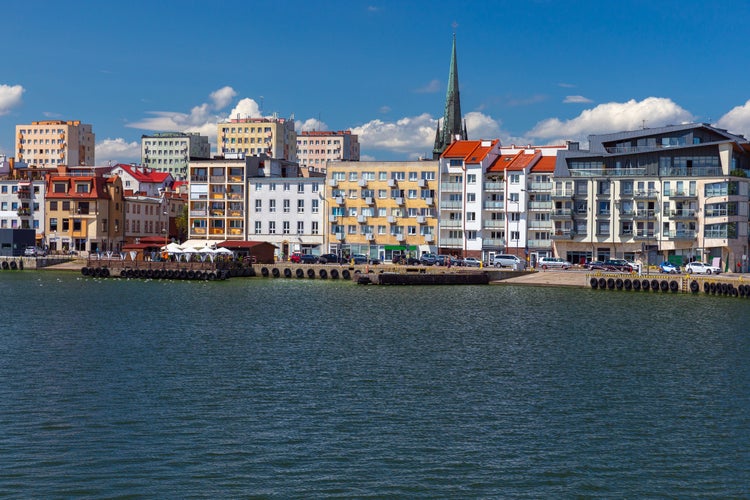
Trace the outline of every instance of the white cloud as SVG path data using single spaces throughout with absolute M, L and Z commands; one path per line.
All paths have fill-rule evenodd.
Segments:
M 480 112 L 475 111 L 467 113 L 464 117 L 466 122 L 467 134 L 470 140 L 489 139 L 495 139 L 501 136 L 500 124 L 491 117 Z
M 540 122 L 530 131 L 526 135 L 532 138 L 546 140 L 555 139 L 551 142 L 559 142 L 565 139 L 584 140 L 591 134 L 601 134 L 629 130 L 636 130 L 642 128 L 644 124 L 648 127 L 653 127 L 690 122 L 694 120 L 693 116 L 670 99 L 666 98 L 649 97 L 641 101 L 630 100 L 624 103 L 611 102 L 599 105 L 591 109 L 584 110 L 575 118 L 563 121 L 557 118 L 551 118 Z
M 434 79 L 426 85 L 415 90 L 416 93 L 438 93 L 441 89 L 441 83 L 438 79 Z
M 140 144 L 136 142 L 127 143 L 124 139 L 120 138 L 113 139 L 107 138 L 102 141 L 97 143 L 95 149 L 95 153 L 97 164 L 103 165 L 110 161 L 113 163 L 131 163 L 133 162 L 140 163 L 141 151 Z
M 310 131 L 323 131 L 328 130 L 327 124 L 317 119 L 313 118 L 310 118 L 302 122 L 299 121 L 295 122 L 295 127 L 298 132 L 301 131 L 309 132 Z
M 231 111 L 229 115 L 232 118 L 257 118 L 262 116 L 260 110 L 258 103 L 254 99 L 248 98 L 242 98 Z
M 226 86 L 211 93 L 210 96 L 214 104 L 214 109 L 220 110 L 226 107 L 237 94 L 232 87 Z
M 424 113 L 418 116 L 403 118 L 395 122 L 386 122 L 376 119 L 351 129 L 353 134 L 358 134 L 362 149 L 373 150 L 387 150 L 392 152 L 416 155 L 424 154 L 431 152 L 434 140 L 437 121 L 428 114 Z
M 573 95 L 569 96 L 565 96 L 567 97 L 563 100 L 563 103 L 590 103 L 594 102 L 590 99 L 583 96 L 577 95 Z
M 743 105 L 735 107 L 719 119 L 716 125 L 727 130 L 731 133 L 745 135 L 746 137 L 750 137 L 750 99 Z
M 3 84 L 0 87 L 0 115 L 4 115 L 10 112 L 11 109 L 21 104 L 22 100 L 22 95 L 26 90 L 20 85 L 15 85 L 11 86 Z

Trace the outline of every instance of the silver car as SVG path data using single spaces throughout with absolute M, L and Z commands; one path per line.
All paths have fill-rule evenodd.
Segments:
M 702 262 L 696 262 L 689 262 L 685 267 L 685 272 L 691 274 L 720 274 L 722 270 L 718 267 L 709 265 Z
M 558 257 L 543 257 L 539 259 L 539 267 L 546 270 L 551 268 L 564 269 L 562 270 L 568 269 L 572 267 L 572 263 L 562 258 Z

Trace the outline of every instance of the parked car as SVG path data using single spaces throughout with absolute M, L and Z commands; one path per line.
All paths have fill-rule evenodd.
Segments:
M 24 256 L 31 256 L 35 257 L 40 256 L 46 256 L 46 252 L 42 249 L 37 247 L 30 246 L 25 248 L 24 252 Z
M 606 270 L 611 271 L 632 272 L 633 268 L 629 262 L 624 259 L 607 259 L 602 264 L 602 268 Z
M 558 269 L 568 269 L 572 267 L 572 263 L 562 258 L 558 257 L 543 257 L 539 259 L 538 265 L 543 269 L 557 268 Z
M 422 265 L 433 265 L 436 263 L 437 257 L 435 254 L 431 253 L 425 253 L 421 255 L 420 261 Z
M 444 266 L 448 266 L 449 264 L 453 266 L 457 265 L 458 261 L 454 257 L 447 255 L 437 255 L 435 265 Z
M 628 263 L 631 267 L 631 272 L 635 272 L 639 274 L 641 273 L 641 265 L 642 264 L 631 261 L 627 261 Z
M 289 261 L 292 263 L 300 263 L 301 259 L 301 255 L 302 254 L 294 252 L 296 253 L 291 254 L 289 258 Z
M 350 261 L 353 261 L 355 265 L 368 264 L 375 265 L 380 264 L 380 260 L 378 259 L 371 258 L 364 254 L 352 254 Z
M 659 265 L 660 272 L 665 273 L 672 274 L 676 274 L 680 272 L 680 267 L 676 266 L 670 262 L 666 261 L 664 261 Z
M 504 254 L 495 255 L 492 263 L 494 267 L 510 267 L 516 270 L 525 270 L 525 262 L 518 257 L 514 255 Z
M 584 268 L 589 269 L 603 269 L 603 261 L 586 261 L 583 265 Z
M 463 259 L 462 260 L 461 265 L 468 267 L 481 267 L 481 262 L 477 259 L 473 257 L 467 257 Z
M 323 254 L 318 257 L 318 262 L 321 264 L 332 264 L 343 263 L 337 254 L 328 253 L 330 254 Z
M 302 254 L 301 253 L 299 262 L 305 264 L 314 264 L 318 263 L 318 256 L 311 254 Z
M 685 272 L 691 274 L 720 274 L 722 270 L 718 267 L 709 265 L 702 262 L 697 261 L 688 263 L 685 267 Z

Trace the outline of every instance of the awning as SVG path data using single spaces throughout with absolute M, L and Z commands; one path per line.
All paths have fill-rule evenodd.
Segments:
M 416 251 L 418 246 L 414 245 L 385 245 L 384 248 L 386 250 L 399 250 Z
M 189 239 L 179 245 L 184 249 L 189 247 L 192 248 L 202 248 L 206 246 L 214 246 L 220 243 L 225 240 L 196 239 Z

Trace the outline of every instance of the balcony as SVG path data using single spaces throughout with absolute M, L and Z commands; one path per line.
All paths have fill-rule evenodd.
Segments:
M 619 216 L 620 220 L 631 220 L 633 219 L 635 215 L 635 211 L 631 210 L 629 211 L 620 211 Z
M 483 209 L 488 210 L 504 210 L 505 206 L 504 201 L 494 200 L 488 200 L 483 202 Z
M 669 212 L 669 217 L 676 219 L 697 219 L 697 214 L 695 209 L 674 209 Z
M 483 187 L 485 192 L 493 192 L 497 193 L 500 192 L 504 192 L 504 182 L 491 182 L 489 181 L 484 183 Z
M 442 219 L 438 222 L 440 222 L 440 227 L 443 228 L 461 228 L 462 226 L 462 220 L 450 219 Z
M 332 187 L 337 187 L 338 185 L 338 181 L 335 179 L 329 179 L 328 181 L 328 185 Z
M 555 189 L 551 191 L 550 195 L 553 200 L 567 200 L 572 199 L 574 195 L 574 191 L 571 189 Z
M 431 234 L 425 234 L 424 237 L 424 241 L 428 243 L 430 243 L 434 241 L 434 236 Z
M 549 220 L 529 220 L 527 224 L 528 229 L 539 230 L 551 230 L 553 226 L 552 222 Z
M 553 206 L 551 201 L 530 201 L 528 204 L 529 211 L 540 211 L 547 212 L 552 209 Z
M 370 197 L 365 197 L 364 200 L 367 205 L 373 205 L 374 203 L 374 197 L 368 196 Z
M 463 184 L 461 183 L 449 183 L 445 182 L 447 183 L 441 183 L 441 187 L 440 187 L 442 192 L 463 192 Z
M 425 224 L 426 222 L 426 216 L 422 215 L 418 215 L 416 218 L 417 223 L 420 224 Z
M 483 248 L 505 248 L 505 238 L 483 238 L 482 243 Z
M 406 238 L 404 234 L 395 234 L 394 236 L 397 241 L 405 241 Z
M 338 218 L 338 216 L 336 215 L 329 215 L 329 222 L 333 223 L 337 222 Z
M 425 199 L 424 197 L 425 203 L 426 205 L 431 206 L 434 204 L 434 198 L 432 197 L 426 197 Z
M 374 239 L 374 234 L 372 233 L 366 233 L 365 235 L 365 239 L 369 241 L 375 240 Z
M 241 235 L 243 232 L 241 228 L 230 228 L 230 234 L 233 235 Z
M 210 181 L 213 183 L 222 183 L 226 181 L 226 177 L 222 175 L 218 176 L 216 176 L 212 175 L 211 177 L 210 175 Z
M 541 249 L 552 248 L 552 240 L 548 239 L 529 239 L 526 243 L 527 248 Z
M 336 203 L 338 205 L 343 205 L 344 203 L 344 197 L 340 196 L 334 198 L 334 203 Z
M 32 214 L 32 212 L 30 208 L 22 207 L 17 210 L 17 215 L 20 216 L 31 216 Z
M 531 182 L 526 189 L 530 192 L 548 192 L 552 190 L 553 186 L 553 182 Z
M 359 215 L 357 218 L 358 223 L 361 224 L 365 224 L 367 221 L 367 216 L 363 215 Z
M 396 179 L 392 178 L 390 179 L 388 179 L 387 183 L 388 187 L 397 187 L 398 183 Z
M 344 240 L 345 236 L 346 235 L 342 232 L 338 232 L 340 233 L 335 233 L 335 239 L 339 241 L 340 241 Z
M 505 220 L 500 220 L 484 219 L 482 222 L 482 229 L 496 229 L 505 227 Z M 545 221 L 548 223 L 550 221 Z
M 418 187 L 423 188 L 427 186 L 427 180 L 425 179 L 419 179 L 418 182 Z
M 387 222 L 390 224 L 395 224 L 396 222 L 396 217 L 392 215 L 391 216 L 387 216 Z
M 367 185 L 368 181 L 365 179 L 360 179 L 358 182 L 358 186 L 363 188 L 367 187 Z
M 562 230 L 558 229 L 551 233 L 550 237 L 554 240 L 571 240 L 575 237 L 576 233 L 573 229 L 568 229 Z
M 223 217 L 224 215 L 224 211 L 222 210 L 211 210 L 210 212 L 210 216 L 213 217 Z
M 635 213 L 633 218 L 636 220 L 646 220 L 655 219 L 656 215 L 656 211 L 652 209 L 648 209 L 650 210 L 642 210 Z
M 189 213 L 191 217 L 203 217 L 207 216 L 207 210 L 191 210 Z
M 404 205 L 404 198 L 402 197 L 397 197 L 394 199 L 396 204 L 400 206 L 403 205 Z
M 553 209 L 550 213 L 550 218 L 559 220 L 566 219 L 572 219 L 572 209 L 568 208 L 559 208 L 557 209 Z
M 192 233 L 195 234 L 205 235 L 206 233 L 206 228 L 203 228 L 196 227 L 192 228 Z
M 208 177 L 206 176 L 208 175 L 191 175 L 190 180 L 190 182 L 194 183 L 198 182 L 200 183 L 207 182 Z
M 464 240 L 461 238 L 445 238 L 441 240 L 441 247 L 458 248 L 462 248 L 464 244 Z
M 666 194 L 672 199 L 696 199 L 698 198 L 697 193 L 693 192 L 694 193 L 691 193 L 687 191 L 676 191 L 669 193 L 664 193 Z
M 640 230 L 642 231 L 636 231 L 634 237 L 637 240 L 654 240 L 655 238 L 655 232 L 653 231 L 646 231 Z
M 665 239 L 678 240 L 694 240 L 696 237 L 696 231 L 688 230 L 673 230 L 667 232 L 663 235 Z
M 648 190 L 644 191 L 636 191 L 633 196 L 637 199 L 654 199 L 654 200 L 658 198 L 659 192 L 655 190 Z

